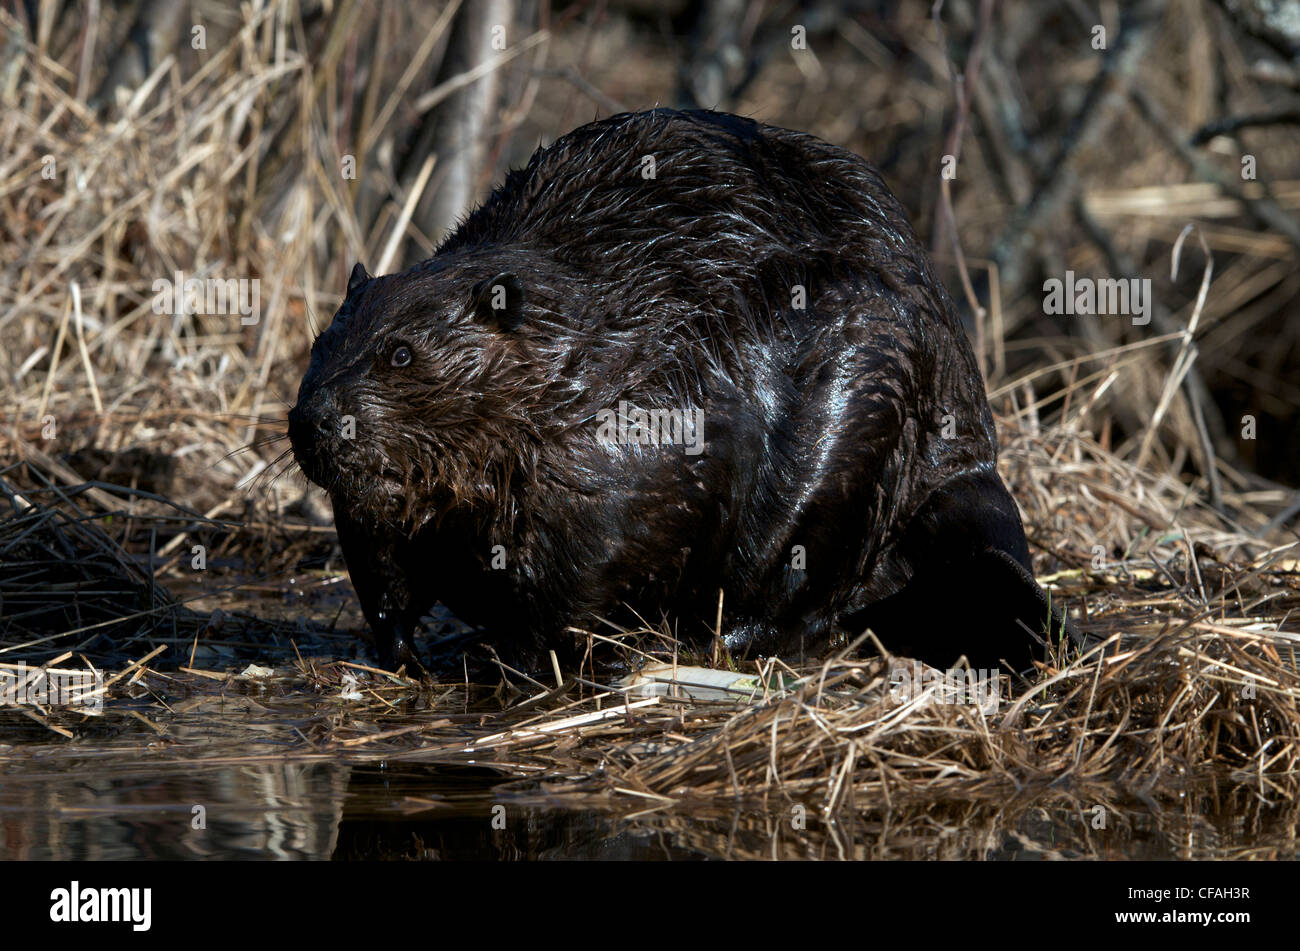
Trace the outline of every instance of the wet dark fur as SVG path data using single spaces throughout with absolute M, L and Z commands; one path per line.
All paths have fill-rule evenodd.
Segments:
M 964 652 L 976 666 L 1028 665 L 1034 642 L 1019 622 L 1041 634 L 1049 621 L 1043 594 L 1033 580 L 1018 510 L 995 471 L 996 437 L 981 378 L 959 320 L 896 200 L 865 160 L 810 136 L 719 113 L 658 111 L 617 116 L 576 129 L 512 174 L 427 261 L 403 274 L 371 278 L 359 269 L 332 324 L 318 339 L 289 424 L 295 456 L 308 476 L 329 491 L 347 564 L 384 665 L 410 661 L 418 620 L 438 599 L 508 656 L 527 664 L 571 643 L 566 626 L 596 627 L 601 619 L 670 619 L 680 636 L 706 642 L 724 589 L 724 634 L 733 652 L 808 654 L 870 625 L 888 648 L 946 666 Z M 706 450 L 692 457 L 679 446 L 612 445 L 597 438 L 596 413 L 623 401 L 645 409 L 702 407 Z M 484 287 L 502 274 L 521 295 L 505 312 L 483 307 Z M 355 440 L 339 437 L 344 415 L 356 417 Z M 794 285 L 807 288 L 806 310 L 791 307 Z M 399 345 L 412 351 L 408 367 L 392 365 Z M 655 157 L 656 178 L 641 175 L 646 155 Z M 806 568 L 791 567 L 795 545 L 806 553 Z M 504 546 L 505 568 L 491 567 L 496 545 Z

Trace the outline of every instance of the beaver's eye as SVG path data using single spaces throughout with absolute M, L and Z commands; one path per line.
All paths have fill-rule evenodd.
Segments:
M 411 351 L 408 347 L 403 345 L 396 348 L 393 352 L 391 362 L 394 367 L 404 367 L 408 365 L 412 362 L 412 355 Z

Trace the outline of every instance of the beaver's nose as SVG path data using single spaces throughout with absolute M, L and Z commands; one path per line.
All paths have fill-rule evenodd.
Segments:
M 318 393 L 305 400 L 301 400 L 290 410 L 288 418 L 290 441 L 297 453 L 312 447 L 321 448 L 331 446 L 339 434 L 339 414 L 336 402 L 330 394 Z

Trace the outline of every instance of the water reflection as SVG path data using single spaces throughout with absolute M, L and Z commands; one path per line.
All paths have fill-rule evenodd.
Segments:
M 0 782 L 0 859 L 134 860 L 138 859 L 324 859 L 333 853 L 348 782 L 349 767 L 340 764 L 283 764 L 240 767 L 207 767 L 170 764 L 162 770 L 142 772 L 97 766 L 93 773 L 84 766 L 50 772 L 9 773 Z
M 167 763 L 145 771 L 137 764 L 34 758 L 9 766 L 0 784 L 0 859 L 396 859 L 400 860 L 693 859 L 952 859 L 1035 860 L 1059 858 L 1296 858 L 1297 804 L 1267 803 L 1243 787 L 1201 788 L 1173 807 L 1107 804 L 1100 814 L 1086 797 L 1053 803 L 930 803 L 845 813 L 837 822 L 825 822 L 812 808 L 799 813 L 794 803 L 737 809 L 711 802 L 646 813 L 647 803 L 554 796 L 485 768 L 412 764 L 356 765 L 327 761 L 263 764 Z

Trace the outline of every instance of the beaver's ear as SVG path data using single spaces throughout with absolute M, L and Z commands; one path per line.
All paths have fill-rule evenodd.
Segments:
M 516 329 L 523 322 L 525 297 L 522 285 L 516 276 L 510 273 L 501 273 L 492 278 L 476 284 L 472 291 L 472 305 L 476 318 L 485 325 L 508 331 Z
M 350 296 L 358 287 L 371 280 L 371 276 L 366 270 L 362 263 L 357 262 L 352 270 L 347 287 L 347 292 Z

